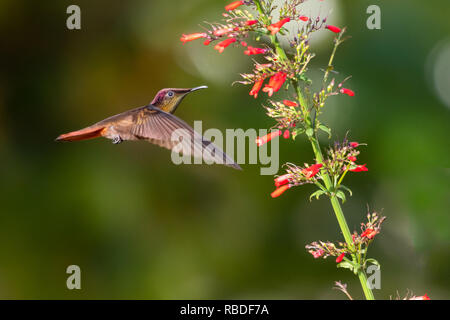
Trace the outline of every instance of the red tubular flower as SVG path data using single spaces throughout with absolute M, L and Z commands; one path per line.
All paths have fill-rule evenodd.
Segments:
M 359 143 L 357 142 L 350 142 L 350 146 L 353 148 L 357 148 L 359 145 Z
M 321 164 L 316 164 L 302 170 L 302 172 L 305 176 L 305 177 L 309 179 L 315 176 L 320 170 L 321 167 L 322 169 L 323 164 L 319 163 Z
M 274 92 L 277 92 L 281 88 L 285 81 L 287 76 L 287 74 L 283 72 L 278 72 L 270 78 L 269 84 L 268 84 L 263 88 L 263 92 L 267 92 L 269 96 L 272 96 Z
M 367 237 L 369 239 L 373 239 L 374 237 L 378 232 L 377 230 L 370 228 L 366 229 L 361 235 L 361 237 Z
M 255 97 L 253 98 L 257 98 L 259 92 L 263 84 L 264 80 L 264 78 L 261 78 L 261 79 L 255 82 L 252 89 L 251 90 L 249 94 L 253 96 Z
M 313 257 L 317 259 L 317 258 L 321 257 L 324 253 L 324 250 L 322 249 L 321 249 L 314 251 L 310 251 L 310 252 L 313 256 Z
M 222 29 L 218 29 L 214 31 L 214 35 L 220 37 L 218 36 L 222 36 L 228 33 L 233 31 L 233 29 L 231 28 L 220 28 Z
M 368 167 L 367 169 L 366 164 L 362 165 L 358 165 L 354 168 L 353 169 L 349 169 L 349 171 L 356 172 L 361 172 L 368 171 Z
M 267 49 L 259 48 L 255 48 L 251 46 L 248 46 L 247 50 L 244 51 L 244 54 L 249 55 L 263 54 L 266 53 Z
M 256 141 L 257 146 L 260 146 L 270 141 L 274 138 L 280 136 L 282 132 L 280 131 L 282 130 L 279 130 L 272 132 L 264 136 L 260 137 L 257 138 Z
M 309 20 L 309 18 L 305 16 L 301 16 L 300 15 L 299 20 L 304 21 L 305 21 L 305 22 Z
M 247 43 L 245 41 L 241 41 L 241 45 L 245 47 L 247 47 Z
M 291 175 L 290 174 L 286 174 L 281 176 L 280 176 L 274 179 L 276 188 L 277 187 L 279 187 L 288 183 L 289 183 L 289 179 Z
M 427 294 L 426 294 L 422 296 L 417 296 L 417 297 L 415 296 L 409 299 L 410 300 L 431 300 Z
M 212 41 L 208 39 L 206 40 L 205 40 L 203 44 L 206 46 L 210 44 L 211 42 Z
M 349 96 L 353 97 L 355 95 L 354 91 L 351 90 L 346 88 L 343 88 L 339 91 L 343 94 L 347 94 Z
M 222 53 L 226 47 L 227 47 L 231 44 L 237 41 L 236 40 L 235 38 L 230 38 L 225 40 L 224 40 L 217 44 L 215 44 L 217 45 L 213 48 L 219 51 L 219 53 Z
M 247 20 L 245 23 L 246 26 L 250 26 L 258 23 L 258 20 Z
M 272 24 L 268 26 L 267 27 L 267 28 L 271 33 L 273 35 L 280 31 L 280 30 L 284 24 L 290 21 L 290 19 L 291 18 L 287 17 L 281 20 L 276 23 Z
M 341 31 L 342 30 L 338 27 L 331 25 L 327 25 L 326 28 L 335 33 L 340 33 Z
M 244 4 L 244 1 L 235 1 L 231 3 L 226 6 L 225 5 L 225 10 L 230 11 L 235 9 L 240 6 Z
M 201 38 L 206 38 L 207 36 L 207 34 L 205 33 L 193 33 L 191 34 L 190 34 L 185 35 L 184 33 L 180 39 L 183 43 L 184 43 L 195 40 Z
M 353 156 L 349 156 L 348 159 L 353 162 L 354 162 L 358 159 L 357 158 Z
M 283 104 L 287 106 L 293 107 L 297 107 L 298 105 L 297 103 L 289 100 L 283 100 Z
M 283 185 L 279 187 L 274 191 L 271 193 L 271 197 L 274 198 L 278 197 L 291 187 L 290 185 L 286 184 L 287 185 Z
M 336 258 L 336 263 L 340 263 L 343 259 L 345 255 L 345 253 L 343 253 Z
M 289 130 L 285 130 L 283 134 L 283 138 L 285 139 L 289 139 L 290 135 L 290 131 Z

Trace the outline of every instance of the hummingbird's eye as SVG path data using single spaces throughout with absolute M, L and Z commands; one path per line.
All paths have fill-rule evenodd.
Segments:
M 168 97 L 173 97 L 174 96 L 174 92 L 172 91 L 170 91 L 167 93 Z

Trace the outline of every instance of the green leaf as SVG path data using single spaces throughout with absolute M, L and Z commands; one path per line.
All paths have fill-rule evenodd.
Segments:
M 316 191 L 310 195 L 309 199 L 310 199 L 311 202 L 312 198 L 312 197 L 316 197 L 317 201 L 321 195 L 327 192 L 323 191 L 324 190 L 318 190 Z
M 353 264 L 353 263 L 347 261 L 343 261 L 338 264 L 337 265 L 338 268 L 346 268 L 352 271 L 354 271 L 355 267 Z
M 336 196 L 342 200 L 342 204 L 343 203 L 346 201 L 346 197 L 344 192 L 340 190 L 339 189 L 336 193 Z
M 308 78 L 305 74 L 306 73 L 301 73 L 303 74 L 298 74 L 295 76 L 298 81 L 302 81 L 307 83 L 308 84 L 312 83 L 312 80 Z
M 331 136 L 331 128 L 330 128 L 323 124 L 320 124 L 318 128 L 328 134 L 328 137 L 330 140 Z
M 308 137 L 312 137 L 314 134 L 314 130 L 312 128 L 308 128 L 307 130 L 306 128 L 306 133 Z
M 305 129 L 303 128 L 297 128 L 292 131 L 292 137 L 294 141 L 296 137 L 296 136 L 304 133 L 305 131 Z
M 365 264 L 370 263 L 377 266 L 378 267 L 378 271 L 379 270 L 381 266 L 380 265 L 378 261 L 372 258 L 368 258 L 370 259 L 366 259 L 364 265 L 367 265 Z
M 351 197 L 352 195 L 352 191 L 347 187 L 343 185 L 340 185 L 339 188 L 341 188 L 348 192 Z

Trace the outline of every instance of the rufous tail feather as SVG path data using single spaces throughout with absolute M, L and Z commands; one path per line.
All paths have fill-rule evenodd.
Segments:
M 76 131 L 71 132 L 64 134 L 61 135 L 56 138 L 56 141 L 78 141 L 96 138 L 102 136 L 102 132 L 107 128 L 104 127 L 90 127 Z

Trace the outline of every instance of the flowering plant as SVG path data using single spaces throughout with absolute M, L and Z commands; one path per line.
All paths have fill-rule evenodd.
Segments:
M 319 199 L 322 195 L 329 198 L 345 241 L 335 244 L 331 242 L 315 241 L 305 247 L 314 258 L 336 257 L 337 266 L 351 270 L 359 279 L 366 299 L 375 299 L 372 290 L 367 280 L 366 269 L 371 265 L 380 266 L 376 260 L 367 256 L 369 246 L 380 232 L 384 218 L 375 213 L 368 213 L 366 223 L 361 223 L 361 233 L 350 231 L 340 204 L 353 192 L 342 183 L 348 172 L 363 172 L 368 171 L 366 164 L 357 163 L 360 148 L 363 144 L 345 139 L 337 143 L 324 154 L 319 142 L 318 135 L 321 131 L 331 138 L 331 129 L 320 120 L 328 98 L 338 95 L 355 96 L 355 91 L 343 86 L 349 77 L 339 80 L 334 77 L 334 60 L 338 48 L 346 39 L 345 35 L 346 29 L 327 24 L 327 18 L 308 17 L 301 12 L 300 5 L 307 0 L 289 0 L 279 7 L 275 6 L 273 0 L 244 0 L 232 2 L 226 6 L 222 22 L 210 24 L 208 29 L 201 33 L 183 34 L 180 40 L 184 43 L 202 38 L 205 46 L 214 44 L 214 49 L 222 54 L 230 45 L 244 47 L 244 54 L 250 56 L 261 56 L 261 61 L 254 60 L 253 71 L 242 74 L 239 83 L 252 86 L 248 94 L 257 99 L 261 91 L 271 98 L 264 107 L 268 116 L 274 119 L 275 124 L 271 133 L 256 139 L 256 144 L 260 146 L 280 136 L 286 139 L 295 139 L 299 136 L 305 136 L 310 143 L 314 154 L 313 163 L 302 166 L 291 163 L 285 163 L 285 173 L 274 178 L 276 190 L 271 193 L 272 198 L 278 197 L 291 188 L 306 184 L 314 184 L 317 188 L 309 197 Z M 315 33 L 322 30 L 335 34 L 334 44 L 326 67 L 323 73 L 320 89 L 315 92 L 312 87 L 312 81 L 308 76 L 308 67 L 315 54 L 311 51 L 310 40 Z M 280 43 L 277 35 L 288 35 L 289 31 L 285 27 L 287 23 L 297 24 L 296 33 L 289 41 L 289 48 L 284 48 Z M 271 100 L 281 89 L 286 89 L 287 97 Z M 350 298 L 345 286 L 337 281 L 336 286 Z M 252 39 L 259 45 L 251 46 L 246 42 Z M 280 14 L 277 22 L 273 18 L 275 10 Z

